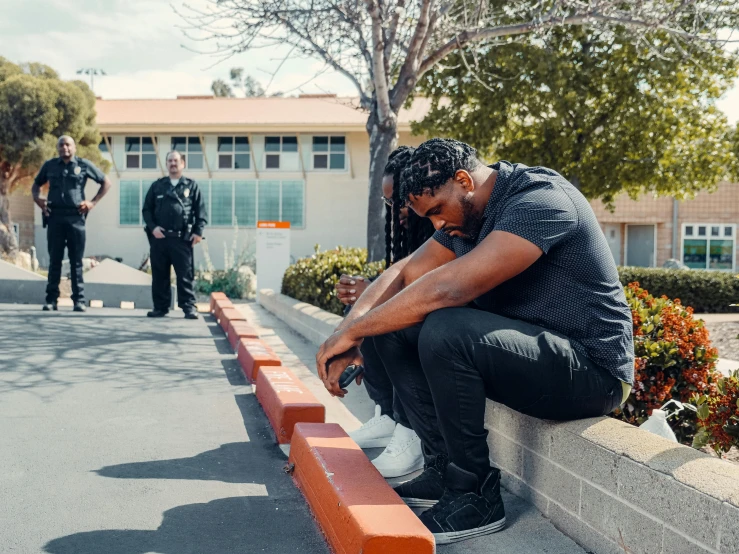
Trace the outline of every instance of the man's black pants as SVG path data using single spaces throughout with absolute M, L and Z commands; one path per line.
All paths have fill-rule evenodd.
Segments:
M 484 420 L 486 397 L 525 414 L 544 419 L 568 420 L 605 415 L 621 404 L 623 392 L 620 381 L 574 350 L 566 337 L 536 326 L 472 308 L 449 308 L 430 313 L 423 324 L 375 338 L 374 342 L 407 415 L 410 425 L 420 438 L 426 455 L 447 454 L 452 463 L 483 478 L 489 473 L 490 463 Z
M 53 214 L 49 217 L 47 229 L 47 240 L 50 259 L 46 295 L 46 304 L 52 304 L 58 301 L 60 293 L 59 287 L 65 248 L 67 249 L 70 262 L 70 269 L 72 289 L 72 302 L 84 302 L 83 267 L 82 263 L 86 239 L 85 216 L 78 213 L 70 213 L 68 214 Z
M 154 309 L 165 312 L 169 310 L 172 302 L 170 274 L 173 266 L 176 274 L 178 306 L 184 311 L 194 311 L 196 300 L 194 292 L 194 263 L 192 242 L 176 237 L 167 237 L 158 239 L 149 234 L 150 250 L 150 259 L 152 271 L 152 293 Z
M 400 399 L 395 392 L 387 370 L 377 350 L 373 337 L 369 337 L 364 340 L 360 349 L 364 359 L 364 366 L 363 381 L 368 394 L 375 403 L 380 406 L 381 414 L 390 416 L 396 422 L 410 429 L 410 424 Z

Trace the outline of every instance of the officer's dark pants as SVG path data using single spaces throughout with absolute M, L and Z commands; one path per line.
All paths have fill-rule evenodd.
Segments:
M 363 382 L 370 398 L 380 407 L 382 415 L 388 415 L 397 423 L 409 428 L 410 426 L 400 399 L 396 393 L 385 366 L 377 351 L 373 337 L 366 337 L 360 349 L 364 359 L 364 365 Z
M 172 302 L 170 277 L 172 266 L 176 274 L 178 306 L 184 311 L 194 311 L 196 300 L 194 292 L 194 264 L 192 243 L 177 237 L 167 237 L 158 239 L 149 234 L 150 250 L 150 259 L 152 270 L 152 293 L 154 309 L 165 312 L 169 310 Z
M 620 381 L 574 350 L 566 337 L 536 326 L 472 308 L 449 308 L 430 313 L 423 324 L 375 338 L 375 344 L 414 431 L 419 435 L 426 455 L 447 454 L 452 463 L 483 478 L 490 469 L 487 435 L 484 425 L 486 398 L 490 398 L 522 413 L 543 419 L 571 420 L 608 414 L 622 402 L 622 386 Z
M 85 216 L 76 213 L 64 214 L 50 214 L 47 229 L 47 238 L 50 260 L 46 293 L 46 302 L 50 304 L 57 302 L 60 294 L 59 286 L 61 277 L 62 265 L 65 248 L 67 249 L 70 262 L 70 269 L 72 289 L 72 302 L 84 302 L 84 290 L 82 261 L 84 253 L 86 236 L 85 223 Z

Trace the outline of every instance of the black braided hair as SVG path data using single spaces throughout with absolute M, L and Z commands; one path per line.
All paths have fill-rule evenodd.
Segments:
M 407 230 L 405 234 L 404 252 L 402 257 L 412 254 L 430 238 L 435 231 L 433 225 L 429 219 L 418 216 L 412 209 L 408 209 L 408 223 Z M 408 180 L 412 179 L 412 170 L 410 166 L 406 166 L 401 176 L 400 187 L 395 187 L 394 194 L 398 194 L 400 198 L 405 198 L 401 192 L 409 186 Z
M 383 175 L 393 175 L 393 207 L 386 206 L 385 229 L 386 251 L 385 261 L 387 268 L 394 262 L 399 260 L 398 256 L 402 253 L 398 246 L 398 243 L 403 244 L 405 241 L 405 229 L 399 225 L 400 193 L 401 174 L 403 170 L 410 162 L 414 149 L 406 146 L 401 146 L 391 153 L 385 168 Z
M 410 195 L 419 196 L 425 193 L 433 195 L 436 190 L 453 178 L 459 170 L 472 171 L 478 167 L 480 163 L 477 157 L 477 150 L 465 143 L 451 139 L 434 138 L 423 143 L 414 152 L 410 163 L 411 175 L 405 182 L 401 197 L 406 200 Z

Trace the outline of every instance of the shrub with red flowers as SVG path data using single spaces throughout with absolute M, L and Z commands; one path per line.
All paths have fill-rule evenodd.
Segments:
M 692 445 L 698 449 L 709 444 L 719 456 L 728 452 L 733 447 L 739 447 L 739 371 L 736 371 L 727 376 L 717 379 L 715 387 L 707 394 L 699 396 L 696 402 L 699 406 L 697 415 L 698 419 L 698 429 Z
M 634 281 L 625 288 L 626 296 L 632 312 L 635 355 L 635 382 L 630 396 L 622 409 L 616 411 L 611 415 L 637 426 L 646 421 L 653 409 L 658 408 L 673 398 L 683 402 L 688 402 L 695 397 L 709 394 L 715 390 L 715 382 L 720 376 L 715 367 L 718 356 L 717 350 L 711 346 L 707 330 L 701 320 L 693 319 L 693 308 L 682 306 L 679 299 L 671 300 L 665 296 L 656 299 Z M 685 444 L 691 444 L 698 429 L 698 421 L 695 412 L 684 410 L 669 421 L 679 441 Z

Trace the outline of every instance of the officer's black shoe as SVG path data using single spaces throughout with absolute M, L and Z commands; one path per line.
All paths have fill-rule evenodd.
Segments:
M 195 311 L 189 310 L 190 311 L 185 311 L 184 316 L 185 319 L 191 320 L 195 320 L 199 319 L 199 315 Z
M 54 303 L 48 303 L 44 304 L 42 310 L 45 311 L 58 311 L 58 307 L 56 302 L 52 302 Z
M 421 514 L 420 520 L 433 534 L 437 545 L 451 543 L 493 533 L 502 530 L 506 523 L 505 512 L 500 492 L 500 471 L 493 467 L 479 488 L 477 476 L 450 463 L 447 469 L 446 478 L 447 487 L 442 497 L 434 507 Z
M 73 311 L 76 312 L 83 312 L 83 313 L 87 311 L 87 309 L 86 305 L 82 302 L 78 302 L 74 304 Z
M 409 507 L 425 508 L 429 508 L 435 505 L 443 495 L 445 489 L 444 478 L 448 463 L 448 459 L 446 455 L 440 454 L 425 463 L 423 473 L 411 480 L 397 486 L 393 489 Z
M 158 318 L 165 317 L 168 313 L 168 311 L 164 311 L 155 309 L 156 310 L 150 311 L 147 313 L 147 317 Z

